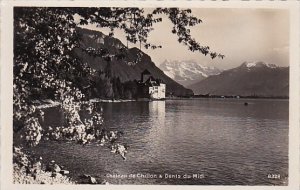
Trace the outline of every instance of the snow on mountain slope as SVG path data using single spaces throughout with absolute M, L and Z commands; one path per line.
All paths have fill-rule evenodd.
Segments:
M 289 67 L 279 67 L 273 64 L 269 64 L 262 62 L 245 62 L 239 66 L 235 68 L 224 71 L 218 75 L 211 76 L 197 83 L 195 83 L 187 87 L 193 90 L 195 94 L 225 95 L 253 96 L 276 97 L 289 97 Z
M 194 61 L 173 61 L 165 60 L 159 67 L 165 74 L 179 83 L 185 86 L 198 82 L 204 79 L 209 76 L 218 74 L 222 71 L 214 67 L 210 67 L 204 66 Z
M 246 68 L 261 67 L 276 68 L 278 67 L 274 64 L 271 64 L 263 62 L 257 61 L 253 61 L 255 62 L 245 62 L 241 65 L 244 66 L 248 67 Z

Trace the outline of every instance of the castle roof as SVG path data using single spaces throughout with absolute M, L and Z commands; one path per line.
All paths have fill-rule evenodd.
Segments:
M 156 79 L 152 76 L 148 77 L 150 78 L 145 82 L 146 85 L 151 86 L 160 86 L 161 82 L 162 83 L 164 82 L 160 79 Z

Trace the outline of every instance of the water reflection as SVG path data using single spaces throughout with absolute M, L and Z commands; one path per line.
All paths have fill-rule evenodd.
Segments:
M 154 122 L 155 122 L 159 125 L 164 125 L 165 119 L 165 107 L 166 102 L 164 101 L 153 101 L 149 103 L 149 112 Z
M 60 108 L 58 107 L 51 107 L 43 110 L 45 114 L 43 123 L 41 124 L 44 126 L 51 126 L 53 127 L 62 126 L 64 121 L 64 115 Z
M 271 181 L 265 178 L 268 173 L 279 173 L 284 177 L 288 175 L 288 101 L 248 100 L 249 106 L 243 106 L 244 100 L 188 100 L 141 102 L 111 103 L 102 103 L 97 106 L 103 107 L 104 126 L 110 130 L 120 130 L 124 132 L 123 142 L 130 146 L 126 162 L 120 162 L 121 158 L 110 154 L 93 145 L 86 147 L 50 143 L 46 145 L 48 149 L 40 148 L 39 153 L 51 151 L 57 152 L 56 156 L 64 155 L 60 158 L 48 158 L 63 161 L 67 157 L 74 157 L 74 163 L 64 163 L 70 170 L 83 171 L 93 175 L 100 175 L 102 171 L 120 174 L 141 172 L 162 174 L 167 173 L 175 174 L 194 173 L 202 173 L 206 176 L 204 180 L 158 180 L 142 179 L 138 180 L 120 179 L 109 179 L 112 183 L 131 184 L 211 184 L 236 185 L 241 184 L 256 185 L 283 184 L 283 180 Z M 54 124 L 58 122 L 61 114 L 53 109 L 46 114 L 48 122 Z
M 169 134 L 168 135 L 168 130 L 165 124 L 165 117 L 166 113 L 165 112 L 165 108 L 166 104 L 165 101 L 154 101 L 149 103 L 149 110 L 151 117 L 151 121 L 153 124 L 149 127 L 149 131 L 147 135 L 146 137 L 145 135 L 145 140 L 147 143 L 147 149 L 149 154 L 149 158 L 148 159 L 150 158 L 152 162 L 159 163 L 160 158 L 165 154 L 165 150 L 169 147 L 166 146 L 165 139 Z

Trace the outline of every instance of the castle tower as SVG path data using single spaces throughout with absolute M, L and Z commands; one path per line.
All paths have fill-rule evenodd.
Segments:
M 147 81 L 151 75 L 151 74 L 146 68 L 141 74 L 141 82 L 143 83 Z

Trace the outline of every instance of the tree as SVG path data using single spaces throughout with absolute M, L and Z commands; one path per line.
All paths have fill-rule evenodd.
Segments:
M 138 86 L 137 85 L 137 81 L 128 81 L 124 83 L 124 98 L 127 99 L 137 98 L 137 93 L 138 89 L 137 91 Z
M 14 116 L 14 127 L 17 129 L 24 129 L 25 137 L 22 135 L 30 145 L 37 145 L 42 136 L 37 111 L 33 105 L 32 99 L 36 97 L 37 92 L 41 94 L 47 93 L 49 97 L 54 97 L 61 102 L 62 107 L 67 114 L 67 120 L 77 120 L 75 121 L 70 121 L 69 125 L 78 122 L 77 113 L 77 107 L 80 107 L 80 101 L 85 95 L 82 85 L 78 84 L 78 79 L 84 77 L 91 77 L 95 76 L 95 71 L 89 67 L 86 63 L 79 60 L 74 56 L 74 49 L 80 47 L 79 41 L 81 36 L 76 32 L 76 27 L 89 24 L 95 24 L 99 27 L 103 27 L 110 28 L 112 37 L 115 29 L 121 29 L 126 36 L 128 41 L 132 43 L 138 43 L 146 48 L 159 48 L 160 46 L 149 43 L 147 39 L 149 34 L 153 29 L 154 24 L 162 21 L 159 14 L 165 14 L 173 25 L 171 32 L 177 35 L 179 43 L 186 45 L 190 51 L 198 51 L 202 54 L 211 56 L 211 58 L 220 57 L 224 56 L 210 50 L 208 46 L 203 46 L 194 40 L 190 34 L 189 27 L 201 23 L 201 20 L 193 16 L 190 9 L 166 8 L 156 8 L 150 14 L 145 14 L 143 8 L 118 8 L 106 7 L 80 8 L 76 7 L 72 8 L 42 7 L 15 7 L 14 10 Z M 85 50 L 109 60 L 120 57 L 121 56 L 103 49 L 101 50 Z M 106 90 L 105 95 L 107 98 L 113 96 L 113 90 L 111 88 Z M 110 81 L 106 81 L 106 86 L 111 86 Z M 133 96 L 132 92 L 126 96 Z M 80 18 L 77 22 L 75 18 Z M 37 135 L 34 131 L 38 131 Z
M 98 140 L 106 140 L 107 135 L 101 128 L 103 120 L 102 115 L 95 110 L 91 104 L 86 104 L 81 101 L 87 95 L 93 92 L 109 98 L 113 97 L 113 87 L 110 80 L 103 74 L 98 74 L 85 63 L 74 56 L 74 50 L 80 47 L 80 36 L 75 27 L 90 24 L 95 24 L 101 28 L 109 28 L 111 37 L 116 29 L 122 30 L 129 43 L 138 43 L 146 48 L 160 48 L 161 46 L 149 43 L 147 38 L 155 23 L 163 21 L 158 15 L 165 14 L 173 25 L 171 32 L 177 35 L 179 43 L 186 45 L 189 50 L 199 52 L 212 58 L 225 56 L 209 50 L 209 46 L 203 46 L 191 37 L 189 27 L 203 22 L 192 15 L 190 9 L 166 8 L 156 8 L 150 14 L 145 14 L 143 8 L 120 8 L 104 7 L 82 8 L 74 7 L 70 8 L 44 7 L 14 7 L 14 65 L 13 106 L 14 110 L 13 117 L 14 139 L 20 138 L 21 146 L 27 144 L 31 146 L 37 145 L 41 139 L 72 140 L 83 144 Z M 62 127 L 56 128 L 40 125 L 43 118 L 43 112 L 35 107 L 33 99 L 50 98 L 59 101 L 65 116 L 65 121 Z M 83 49 L 89 53 L 101 57 L 108 61 L 112 59 L 122 59 L 123 55 L 118 55 L 106 49 Z M 132 82 L 125 83 L 123 90 L 117 79 L 115 90 L 129 98 L 136 96 L 136 83 Z M 91 83 L 89 79 L 98 77 L 104 90 L 99 88 L 97 84 Z M 14 156 L 14 163 L 22 163 L 23 156 Z M 20 155 L 19 149 L 14 148 L 14 155 Z M 94 91 L 88 90 L 93 87 Z M 82 115 L 86 116 L 84 121 Z M 109 70 L 106 74 L 110 75 Z

